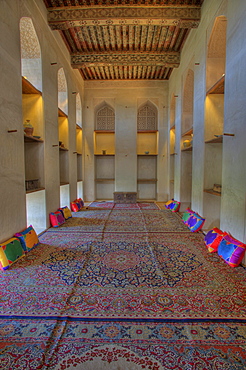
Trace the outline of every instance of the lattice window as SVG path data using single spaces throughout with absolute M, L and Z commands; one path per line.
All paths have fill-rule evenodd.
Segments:
M 113 109 L 108 106 L 105 106 L 103 107 L 97 111 L 96 118 L 96 130 L 115 130 L 115 114 Z
M 137 129 L 138 131 L 149 130 L 157 130 L 157 110 L 153 107 L 148 104 L 146 104 L 138 110 L 137 125 Z

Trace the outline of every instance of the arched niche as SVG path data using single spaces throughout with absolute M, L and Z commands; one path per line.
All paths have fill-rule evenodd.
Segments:
M 65 74 L 63 68 L 60 68 L 58 71 L 58 108 L 62 110 L 65 114 L 68 114 L 68 99 L 67 84 Z
M 20 33 L 21 55 L 21 62 L 22 76 L 26 78 L 30 83 L 40 91 L 42 91 L 42 70 L 41 51 L 39 41 L 31 18 L 27 17 L 22 17 L 20 20 Z
M 137 130 L 140 131 L 148 130 L 152 130 L 157 131 L 158 113 L 156 106 L 152 103 L 149 101 L 145 102 L 147 103 L 141 105 L 138 110 L 137 121 Z
M 95 130 L 100 131 L 114 131 L 115 129 L 115 113 L 113 108 L 105 102 L 104 102 L 98 106 L 95 111 Z
M 182 134 L 184 134 L 188 131 L 192 129 L 193 125 L 193 109 L 194 89 L 194 71 L 190 69 L 189 69 L 186 76 L 184 85 L 183 94 L 182 116 Z
M 227 20 L 225 16 L 221 15 L 216 18 L 213 26 L 211 34 L 209 39 L 207 51 L 206 77 L 206 82 L 207 90 L 213 86 L 222 76 L 225 72 L 226 47 L 226 36 Z

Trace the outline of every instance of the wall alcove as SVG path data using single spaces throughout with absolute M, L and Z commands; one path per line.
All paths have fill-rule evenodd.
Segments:
M 43 108 L 42 85 L 42 64 L 40 44 L 31 18 L 23 16 L 20 20 L 20 34 L 21 56 L 22 86 L 22 102 L 23 124 L 28 122 L 32 125 L 33 131 L 31 134 L 25 134 L 23 129 L 24 150 L 25 158 L 25 173 L 26 195 L 26 221 L 27 225 L 32 224 L 38 234 L 46 228 L 45 199 L 44 166 L 44 144 L 43 140 L 44 134 L 44 119 Z
M 157 182 L 157 166 L 158 144 L 158 129 L 157 131 L 158 123 L 158 113 L 157 109 L 154 104 L 149 101 L 140 106 L 138 110 L 137 121 L 137 184 L 138 200 L 156 200 Z
M 181 150 L 181 178 L 180 193 L 181 209 L 182 211 L 191 205 L 192 183 L 192 152 L 193 130 L 193 115 L 194 93 L 194 70 L 188 69 L 186 76 L 183 90 L 182 109 L 181 136 L 181 140 L 180 144 Z
M 226 34 L 227 20 L 225 16 L 218 16 L 215 20 L 209 40 L 207 52 L 206 75 L 206 85 L 205 114 L 205 146 L 204 169 L 204 200 L 203 211 L 206 222 L 203 229 L 209 229 L 213 227 L 220 227 L 221 190 L 222 184 L 222 162 L 223 140 L 224 112 L 224 93 L 225 73 L 226 51 Z
M 94 143 L 95 169 L 95 179 L 96 199 L 101 200 L 111 200 L 115 189 L 115 113 L 113 108 L 105 102 L 104 102 L 98 106 L 95 111 L 95 120 Z

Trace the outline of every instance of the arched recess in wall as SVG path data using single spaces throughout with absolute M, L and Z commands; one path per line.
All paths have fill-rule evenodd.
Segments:
M 78 92 L 76 95 L 76 142 L 77 162 L 77 197 L 79 198 L 83 198 L 83 194 L 82 179 L 83 179 L 82 156 L 83 135 L 82 130 L 82 108 L 80 95 Z
M 100 200 L 113 199 L 113 194 L 115 190 L 115 112 L 113 108 L 108 104 L 104 101 L 95 108 L 95 119 L 94 144 L 95 166 L 95 187 L 96 199 Z
M 115 113 L 113 108 L 105 102 L 103 102 L 96 108 L 95 113 L 95 128 L 98 132 L 99 130 L 103 131 L 114 131 L 115 129 Z
M 223 139 L 224 117 L 224 87 L 225 79 L 226 51 L 226 37 L 227 19 L 223 14 L 215 19 L 211 34 L 208 42 L 206 68 L 206 85 L 207 89 L 205 103 L 205 135 L 204 190 L 204 202 L 203 211 L 206 222 L 203 228 L 209 229 L 215 226 L 220 228 L 220 211 L 222 180 L 222 161 Z
M 182 102 L 182 110 L 181 133 L 182 134 L 181 141 L 181 173 L 180 196 L 180 200 L 182 204 L 182 207 L 186 208 L 191 205 L 192 185 L 192 151 L 193 129 L 193 115 L 194 93 L 194 70 L 188 69 L 185 80 L 183 91 Z
M 158 108 L 149 100 L 138 108 L 137 121 L 137 184 L 138 200 L 156 200 L 157 194 L 157 166 L 158 144 Z
M 41 50 L 39 41 L 31 18 L 27 17 L 20 18 L 20 35 L 21 57 L 22 83 L 22 103 L 24 138 L 25 168 L 26 197 L 27 225 L 32 224 L 38 234 L 46 228 L 45 199 L 44 164 L 44 146 L 43 142 L 44 132 L 43 104 L 42 93 L 42 65 Z
M 171 199 L 174 198 L 174 184 L 175 164 L 175 158 L 176 153 L 175 142 L 176 137 L 175 133 L 176 133 L 175 129 L 176 113 L 176 99 L 173 93 L 172 95 L 170 105 L 170 121 L 169 142 L 169 150 L 170 156 L 169 167 L 169 171 L 170 191 L 170 195 L 169 195 Z
M 60 207 L 70 204 L 69 185 L 69 157 L 68 153 L 69 149 L 69 133 L 68 110 L 68 98 L 67 83 L 65 75 L 63 68 L 60 68 L 57 73 L 58 93 L 58 123 L 59 145 L 59 158 L 60 180 Z
M 31 18 L 27 17 L 22 17 L 20 20 L 20 31 L 21 53 L 21 62 L 22 76 L 26 78 L 34 87 L 40 91 L 42 91 L 42 68 L 41 51 L 39 41 Z

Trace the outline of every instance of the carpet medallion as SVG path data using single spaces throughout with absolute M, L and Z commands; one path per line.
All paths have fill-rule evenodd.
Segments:
M 177 215 L 164 209 L 157 210 L 154 203 L 141 203 L 120 208 L 109 203 L 93 205 L 88 209 L 76 213 L 60 227 L 47 230 L 39 238 L 41 243 L 0 275 L 0 369 L 9 370 L 49 370 L 117 370 L 244 370 L 246 366 L 246 290 L 245 267 L 231 268 L 216 253 L 208 253 L 203 240 L 203 233 L 191 233 Z

